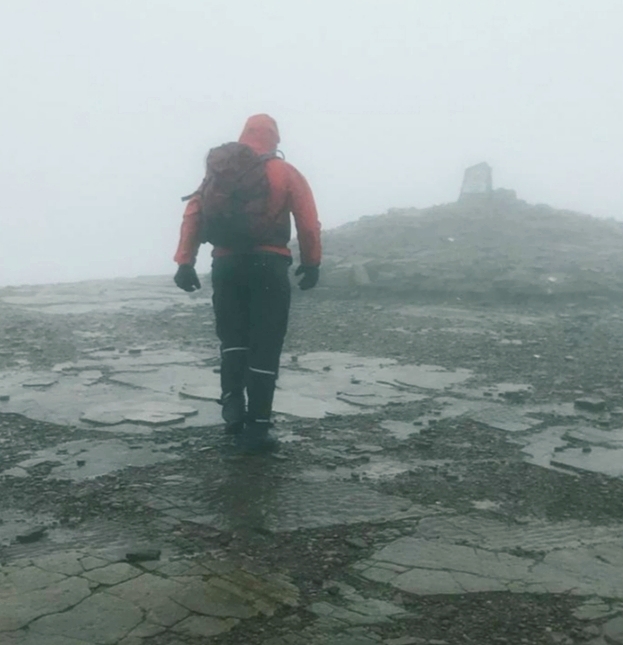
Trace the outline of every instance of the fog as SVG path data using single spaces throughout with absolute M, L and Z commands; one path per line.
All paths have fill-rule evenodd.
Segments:
M 200 181 L 204 154 L 211 145 L 237 138 L 247 115 L 267 111 L 279 121 L 285 155 L 307 176 L 315 192 L 324 229 L 396 206 L 422 206 L 456 200 L 464 167 L 485 160 L 493 166 L 495 185 L 514 188 L 522 198 L 614 218 L 623 217 L 620 171 L 623 166 L 623 87 L 620 81 L 623 5 L 617 0 L 589 3 L 577 0 L 504 2 L 490 0 L 424 2 L 413 0 L 303 1 L 117 0 L 23 0 L 6 3 L 0 13 L 0 276 L 1 285 L 171 273 L 182 209 L 180 196 L 191 192 Z M 199 269 L 209 268 L 209 253 L 201 253 Z

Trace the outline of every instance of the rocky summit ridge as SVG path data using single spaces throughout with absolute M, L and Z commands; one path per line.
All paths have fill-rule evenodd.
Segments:
M 465 181 L 460 198 L 456 202 L 424 208 L 392 209 L 383 215 L 368 216 L 326 232 L 323 240 L 325 254 L 323 284 L 330 287 L 376 289 L 400 293 L 412 292 L 466 295 L 495 295 L 500 297 L 563 296 L 613 297 L 623 295 L 623 223 L 539 204 L 534 205 L 517 198 L 513 190 L 486 188 L 480 192 L 467 191 Z

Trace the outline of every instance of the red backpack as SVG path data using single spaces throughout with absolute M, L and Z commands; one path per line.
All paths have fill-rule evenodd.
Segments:
M 251 250 L 256 244 L 254 237 L 254 224 L 267 213 L 270 186 L 264 163 L 277 155 L 258 155 L 247 145 L 235 142 L 231 142 L 212 149 L 207 155 L 206 164 L 206 175 L 198 191 L 183 200 L 199 195 L 201 206 L 201 242 L 240 251 Z

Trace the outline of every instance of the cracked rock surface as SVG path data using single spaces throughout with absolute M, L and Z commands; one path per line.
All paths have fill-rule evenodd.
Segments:
M 189 296 L 177 292 L 168 277 L 0 290 L 0 645 L 318 645 L 623 644 L 623 409 L 619 371 L 623 360 L 623 307 L 615 302 L 586 299 L 515 304 L 376 294 L 337 297 L 324 288 L 295 298 L 276 399 L 276 430 L 283 447 L 276 457 L 232 459 L 218 407 L 218 353 L 207 291 Z

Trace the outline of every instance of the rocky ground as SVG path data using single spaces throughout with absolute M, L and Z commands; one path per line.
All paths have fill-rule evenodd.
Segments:
M 492 295 L 469 298 L 322 288 L 295 296 L 276 404 L 281 453 L 271 458 L 231 459 L 219 420 L 217 350 L 207 290 L 190 297 L 176 291 L 168 277 L 47 287 L 27 287 L 0 291 L 0 644 L 5 645 L 247 645 L 342 645 L 623 643 L 623 413 L 620 370 L 623 348 L 623 308 L 617 301 L 586 297 L 501 303 Z
M 354 286 L 371 291 L 390 291 L 405 295 L 452 293 L 457 296 L 481 298 L 493 294 L 499 302 L 517 302 L 538 297 L 563 299 L 594 295 L 620 299 L 623 295 L 623 265 L 620 251 L 623 240 L 623 228 L 619 221 L 601 219 L 540 204 L 534 205 L 517 198 L 514 191 L 500 189 L 487 194 L 465 196 L 456 202 L 422 209 L 393 209 L 384 215 L 366 217 L 327 232 L 324 238 L 324 276 L 326 285 L 345 288 Z

